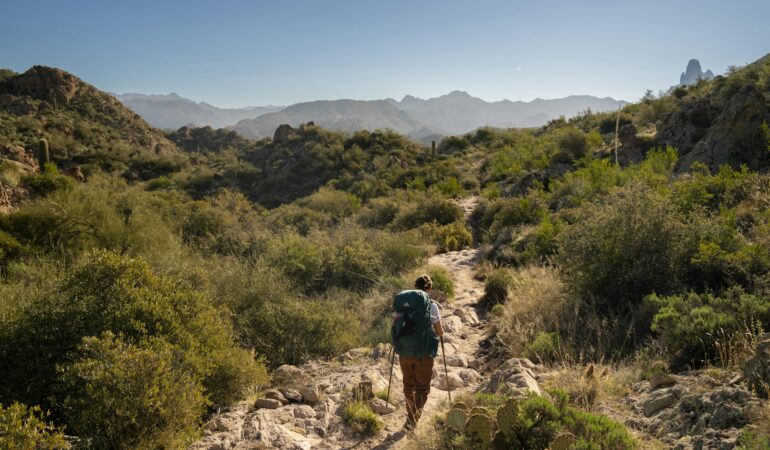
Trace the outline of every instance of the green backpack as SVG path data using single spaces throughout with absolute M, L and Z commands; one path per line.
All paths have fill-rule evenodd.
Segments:
M 431 301 L 427 293 L 421 290 L 405 290 L 395 295 L 393 302 L 393 308 L 396 314 L 391 331 L 391 338 L 396 352 L 401 356 L 420 357 L 427 356 L 436 357 L 438 350 L 438 339 L 434 332 L 430 317 Z

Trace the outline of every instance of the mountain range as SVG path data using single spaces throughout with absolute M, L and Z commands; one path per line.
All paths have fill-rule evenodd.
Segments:
M 272 136 L 273 131 L 281 124 L 297 125 L 311 121 L 326 128 L 340 131 L 371 130 L 388 128 L 416 139 L 428 139 L 448 135 L 462 134 L 483 126 L 506 127 L 538 127 L 559 116 L 570 117 L 588 109 L 599 111 L 614 110 L 627 103 L 610 98 L 601 98 L 585 95 L 546 100 L 538 98 L 530 102 L 504 100 L 491 103 L 459 90 L 436 98 L 422 99 L 409 95 L 398 101 L 393 99 L 377 100 L 323 100 L 299 103 L 286 107 L 271 106 L 234 109 L 218 108 L 204 102 L 197 103 L 177 95 L 117 94 L 117 98 L 155 127 L 166 129 L 190 125 L 232 129 L 246 137 L 257 139 Z
M 230 109 L 217 107 L 204 102 L 196 102 L 173 93 L 166 95 L 151 95 L 131 93 L 125 94 L 112 94 L 120 101 L 156 128 L 167 129 L 177 129 L 183 126 L 210 126 L 216 128 L 221 128 L 232 125 L 244 119 L 253 118 L 265 113 L 281 110 L 282 106 L 269 106 L 238 108 Z

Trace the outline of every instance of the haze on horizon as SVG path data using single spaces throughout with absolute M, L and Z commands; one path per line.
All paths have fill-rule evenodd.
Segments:
M 153 2 L 143 0 L 124 4 L 86 0 L 66 2 L 50 1 L 11 2 L 4 5 L 4 26 L 0 28 L 0 66 L 21 72 L 36 64 L 64 68 L 101 89 L 119 93 L 165 94 L 169 92 L 222 107 L 275 104 L 282 105 L 319 99 L 400 99 L 407 94 L 429 99 L 458 89 L 488 101 L 562 97 L 582 94 L 634 101 L 648 89 L 656 91 L 675 85 L 688 60 L 697 57 L 705 68 L 722 74 L 729 65 L 747 64 L 766 53 L 770 35 L 764 19 L 770 15 L 770 3 L 757 0 L 664 2 L 476 1 L 375 2 L 371 1 L 311 0 L 254 2 L 237 0 L 214 3 L 201 0 Z

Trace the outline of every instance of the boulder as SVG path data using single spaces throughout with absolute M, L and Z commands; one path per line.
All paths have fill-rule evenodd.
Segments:
M 442 390 L 447 390 L 460 388 L 464 386 L 465 384 L 464 380 L 456 373 L 450 372 L 448 376 L 442 372 L 438 377 L 434 378 L 433 385 L 435 387 Z
M 442 319 L 442 325 L 445 331 L 449 333 L 458 333 L 462 328 L 462 319 L 457 316 L 451 316 L 445 319 Z
M 303 401 L 310 404 L 314 404 L 319 401 L 320 396 L 317 388 L 313 385 L 308 385 L 300 389 L 300 393 Z
M 669 407 L 675 403 L 679 399 L 681 392 L 674 388 L 668 388 L 656 391 L 643 403 L 643 411 L 645 416 L 649 417 L 664 409 Z
M 446 356 L 446 362 L 448 366 L 455 367 L 460 367 L 464 368 L 468 367 L 468 360 L 466 356 L 461 354 L 454 354 L 452 355 Z
M 672 376 L 663 372 L 657 372 L 649 379 L 650 388 L 654 390 L 660 387 L 665 387 L 670 386 L 676 384 L 676 379 Z
M 302 395 L 301 394 L 298 390 L 292 389 L 290 389 L 286 388 L 288 389 L 283 389 L 281 392 L 286 399 L 290 402 L 298 403 L 302 401 L 303 399 Z
M 273 142 L 279 144 L 288 142 L 292 136 L 296 135 L 296 130 L 288 124 L 282 124 L 276 129 L 274 133 Z
M 378 398 L 373 398 L 371 401 L 371 407 L 377 414 L 381 415 L 385 415 L 390 414 L 396 411 L 396 406 L 382 399 Z
M 282 403 L 278 400 L 263 397 L 256 400 L 255 405 L 254 405 L 256 409 L 276 409 L 282 406 Z
M 526 359 L 513 358 L 506 361 L 497 368 L 490 378 L 488 382 L 483 384 L 480 388 L 481 391 L 489 393 L 495 393 L 502 389 L 512 390 L 521 393 L 532 392 L 541 395 L 542 393 L 537 383 L 533 369 L 537 368 L 530 360 Z
M 278 401 L 282 404 L 288 404 L 289 400 L 279 391 L 275 389 L 269 389 L 263 393 L 263 398 L 270 399 Z

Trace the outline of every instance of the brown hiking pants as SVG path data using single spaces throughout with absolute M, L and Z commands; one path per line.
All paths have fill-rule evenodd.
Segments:
M 421 358 L 405 356 L 400 356 L 399 361 L 403 376 L 404 392 L 407 410 L 407 421 L 412 424 L 416 424 L 422 412 L 423 407 L 427 400 L 430 391 L 430 387 L 433 369 L 434 359 L 428 355 Z

